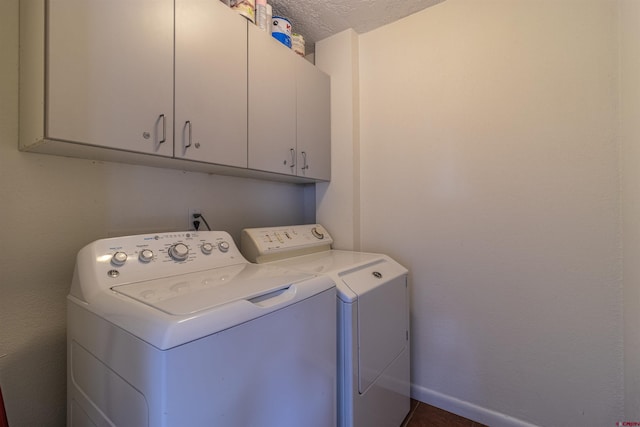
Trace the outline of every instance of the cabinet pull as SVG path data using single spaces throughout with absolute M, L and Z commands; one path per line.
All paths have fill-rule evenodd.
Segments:
M 291 167 L 292 171 L 295 166 L 296 154 L 294 149 L 292 147 L 290 150 L 291 158 L 291 160 L 290 169 Z
M 159 117 L 162 121 L 162 138 L 159 142 L 159 144 L 166 142 L 166 119 L 165 114 L 161 114 Z
M 188 130 L 188 136 L 187 141 L 188 139 L 188 144 L 185 145 L 185 149 L 191 147 L 192 143 L 192 125 L 190 121 L 186 121 L 185 124 L 185 126 Z
M 306 152 L 304 151 L 301 152 L 303 159 L 303 165 L 301 169 L 303 170 L 307 170 L 309 167 L 309 165 L 307 163 L 307 159 Z

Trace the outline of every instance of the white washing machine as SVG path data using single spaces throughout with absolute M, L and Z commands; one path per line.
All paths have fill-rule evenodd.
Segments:
M 254 265 L 245 260 L 227 233 L 214 231 L 153 234 L 98 240 L 80 250 L 68 301 L 68 426 L 169 427 L 332 426 L 336 424 L 336 353 L 335 285 L 329 278 L 278 267 Z
M 335 281 L 337 286 L 338 340 L 338 425 L 346 427 L 399 427 L 410 410 L 410 366 L 409 307 L 406 269 L 386 255 L 337 250 L 331 250 L 332 238 L 322 226 L 315 224 L 296 226 L 247 229 L 242 232 L 241 249 L 246 258 L 253 262 L 281 267 L 311 274 L 323 274 Z

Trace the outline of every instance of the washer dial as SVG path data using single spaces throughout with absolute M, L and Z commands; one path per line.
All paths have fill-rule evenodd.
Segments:
M 176 261 L 184 261 L 188 258 L 189 250 L 188 246 L 182 243 L 178 243 L 173 245 L 169 248 L 168 252 L 171 258 Z
M 144 263 L 146 263 L 150 262 L 153 258 L 154 254 L 152 250 L 148 249 L 145 249 L 139 252 L 139 260 Z
M 212 253 L 214 246 L 210 243 L 206 242 L 201 245 L 201 250 L 203 254 L 208 255 Z
M 116 266 L 120 266 L 124 265 L 127 260 L 128 256 L 125 252 L 117 252 L 112 256 L 111 261 L 111 263 Z
M 230 247 L 228 242 L 224 241 L 223 241 L 218 244 L 218 250 L 219 248 L 220 252 L 225 253 L 228 251 Z

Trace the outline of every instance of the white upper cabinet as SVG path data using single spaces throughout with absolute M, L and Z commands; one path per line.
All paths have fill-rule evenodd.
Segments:
M 222 2 L 211 0 L 176 0 L 175 57 L 175 157 L 247 168 L 247 20 L 238 14 L 231 13 Z
M 257 28 L 249 25 L 249 103 L 248 107 L 249 139 L 248 149 L 249 161 L 249 168 L 309 178 L 316 180 L 330 180 L 330 77 Z
M 141 1 L 119 0 L 100 1 L 94 0 L 48 1 L 47 68 L 45 138 L 137 152 L 173 156 L 173 6 L 173 0 L 149 0 Z
M 297 153 L 298 175 L 319 180 L 330 180 L 331 174 L 331 130 L 330 107 L 330 80 L 329 76 L 305 60 L 297 60 L 296 65 L 297 89 Z
M 248 54 L 249 80 L 248 128 L 249 168 L 260 170 L 293 175 L 297 175 L 296 154 L 296 89 L 295 54 L 275 39 L 255 26 L 249 26 Z
M 329 80 L 326 75 L 218 0 L 29 0 L 20 3 L 20 149 L 34 152 L 300 183 L 330 180 Z

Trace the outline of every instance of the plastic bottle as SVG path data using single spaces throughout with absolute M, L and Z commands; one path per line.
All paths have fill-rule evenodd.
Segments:
M 264 31 L 268 31 L 267 8 L 267 0 L 256 0 L 256 24 L 260 29 Z
M 267 30 L 267 31 L 270 36 L 272 32 L 272 24 L 273 14 L 272 5 L 268 4 L 266 6 Z

